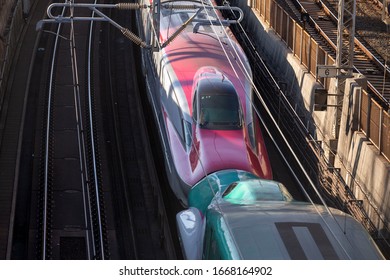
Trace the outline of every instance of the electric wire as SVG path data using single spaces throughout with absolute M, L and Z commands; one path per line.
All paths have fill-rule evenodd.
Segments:
M 95 139 L 94 132 L 95 130 L 93 126 L 94 120 L 93 118 L 94 116 L 92 108 L 92 79 L 91 66 L 92 56 L 91 58 L 92 50 L 92 43 L 93 39 L 92 36 L 94 27 L 94 23 L 92 20 L 90 23 L 88 43 L 88 57 L 87 61 L 88 65 L 87 70 L 88 68 L 87 82 L 88 90 L 87 94 L 88 98 L 89 122 L 91 136 L 90 137 L 92 154 L 93 172 L 94 191 L 95 193 L 96 199 L 97 214 L 98 226 L 99 246 L 101 251 L 100 254 L 102 260 L 106 259 L 105 258 L 104 241 L 103 231 L 102 212 L 102 206 L 100 202 L 100 190 L 99 181 L 97 171 L 97 167 L 96 163 L 97 161 Z M 92 17 L 95 17 L 95 12 L 92 10 Z M 94 0 L 94 4 L 96 5 L 98 0 Z M 126 4 L 131 4 L 130 2 Z
M 293 150 L 287 139 L 277 124 L 277 123 L 253 81 L 252 77 L 246 70 L 244 73 L 249 80 L 253 87 L 260 101 L 273 122 L 279 133 L 282 138 L 299 166 L 305 175 L 310 184 L 323 204 L 325 208 L 330 215 L 342 231 L 342 227 L 332 213 L 313 182 L 300 162 L 297 156 Z M 297 181 L 302 189 L 305 194 L 327 227 L 339 244 L 347 256 L 351 258 L 344 246 L 336 235 L 331 227 L 323 216 L 319 210 L 317 206 L 310 197 L 305 190 L 299 180 Z M 240 56 L 239 56 L 235 47 L 226 31 L 224 29 L 226 37 L 229 41 L 236 54 L 239 59 L 240 64 L 243 65 Z M 231 66 L 234 69 L 233 63 L 231 62 L 230 58 L 226 53 L 224 46 L 218 37 L 221 46 L 224 50 L 225 55 Z M 264 121 L 255 107 L 255 106 L 252 102 L 252 107 L 255 108 L 256 112 L 262 123 L 265 128 L 266 126 Z M 242 27 L 240 23 L 238 23 L 246 37 L 250 42 L 250 40 L 245 31 Z M 240 82 L 242 87 L 245 89 L 241 81 Z M 268 134 L 271 136 L 269 132 L 267 127 Z M 211 21 L 210 23 L 212 26 L 213 24 Z M 283 157 L 284 161 L 285 159 L 284 155 Z M 294 176 L 295 178 L 295 174 L 293 171 Z M 259 57 L 261 61 L 263 60 Z M 242 68 L 245 69 L 245 67 Z M 269 76 L 272 77 L 272 75 Z
M 200 1 L 204 7 L 204 10 L 210 22 L 210 25 L 223 51 L 225 56 L 246 94 L 250 94 L 245 89 L 245 87 L 240 79 L 236 70 L 237 66 L 250 82 L 260 101 L 273 122 L 283 140 L 292 153 L 293 156 L 297 163 L 308 180 L 311 186 L 321 201 L 327 211 L 341 229 L 342 227 L 332 213 L 315 185 L 300 162 L 277 123 L 266 104 L 255 84 L 252 78 L 252 74 L 246 69 L 246 65 L 242 60 L 234 44 L 224 28 L 222 28 L 225 34 L 225 38 L 229 40 L 230 45 L 235 52 L 235 56 L 239 61 L 236 60 L 236 65 L 234 65 L 229 55 L 216 30 L 217 28 L 213 22 L 215 18 L 221 23 L 217 26 L 223 26 L 220 18 L 216 9 L 213 9 L 214 15 L 210 14 L 208 9 L 205 8 L 205 1 Z M 342 248 L 346 255 L 350 258 L 349 254 L 333 231 L 323 215 L 320 212 L 317 205 L 313 201 L 289 164 L 287 164 L 300 187 L 309 201 L 314 207 L 325 224 Z M 271 139 L 275 144 L 275 140 L 261 115 L 255 106 L 250 96 L 247 96 L 247 100 L 250 100 L 252 108 L 253 108 Z M 207 173 L 199 156 L 199 152 L 195 145 L 194 145 L 195 151 L 199 159 L 200 164 L 211 191 L 215 196 L 216 194 L 212 186 Z M 249 37 L 240 23 L 238 23 L 245 36 L 253 48 L 253 44 Z M 194 144 L 193 134 L 186 125 L 185 127 L 187 134 L 190 135 L 191 143 Z M 287 160 L 277 145 L 275 145 L 285 162 L 287 162 Z M 269 74 L 280 92 L 281 90 L 271 74 Z M 256 50 L 256 54 L 261 61 L 263 64 L 263 62 Z M 179 100 L 175 92 L 174 92 L 176 100 Z M 157 33 L 153 26 L 153 33 Z M 210 6 L 214 7 L 211 2 L 209 2 Z M 171 2 L 181 2 L 179 1 L 168 1 Z M 269 72 L 268 68 L 265 69 Z M 170 15 L 172 15 L 172 10 Z
M 241 24 L 242 23 L 238 23 L 239 26 L 242 32 L 250 44 L 252 48 L 255 52 L 257 57 L 265 67 L 269 77 L 270 77 L 273 83 L 284 98 L 284 95 L 278 84 L 274 79 L 273 76 L 269 70 L 266 66 L 263 60 L 259 54 L 256 50 L 253 43 L 250 38 L 245 31 L 245 30 Z M 311 181 L 309 176 L 307 175 L 307 179 L 310 180 L 311 185 L 314 189 L 316 193 L 320 198 L 326 208 L 328 209 L 328 207 L 322 198 L 321 194 L 320 193 L 313 182 Z M 390 245 L 386 240 L 385 236 L 380 232 L 378 234 L 382 236 L 386 244 L 390 247 Z M 343 229 L 339 223 L 335 218 L 330 211 L 328 211 L 339 226 L 343 231 Z M 265 103 L 261 97 L 256 87 L 255 89 L 261 99 L 261 103 L 262 102 L 264 107 L 266 107 Z M 348 169 L 346 168 L 347 173 L 352 177 L 354 181 L 358 184 L 358 182 L 356 182 L 354 177 Z M 299 117 L 296 118 L 300 122 L 301 126 L 301 127 L 305 127 L 303 123 Z M 301 165 L 298 159 L 296 158 L 297 164 L 298 162 L 300 166 L 302 170 L 303 171 L 305 170 L 304 169 Z M 272 118 L 273 121 L 278 129 L 279 131 L 279 126 L 277 126 L 275 121 L 273 117 L 268 113 Z M 289 105 L 291 110 L 295 112 L 292 108 L 289 102 L 288 103 Z M 284 136 L 282 134 L 282 136 L 286 143 L 287 143 Z M 306 135 L 310 133 L 306 129 Z M 385 221 L 382 219 L 384 223 L 386 228 L 387 228 Z M 343 161 L 339 161 L 343 164 L 344 166 Z M 301 186 L 300 182 L 298 182 L 300 186 Z M 261 116 L 258 113 L 259 117 Z M 283 158 L 285 157 L 282 154 Z M 232 10 L 232 14 L 234 14 Z M 295 158 L 295 154 L 294 152 L 294 156 Z M 293 151 L 292 149 L 289 150 Z M 257 112 L 256 108 L 255 109 Z M 268 112 L 268 107 L 267 110 Z
M 88 190 L 89 180 L 89 176 L 86 161 L 85 143 L 84 132 L 84 126 L 82 116 L 81 108 L 80 91 L 77 59 L 75 34 L 73 16 L 74 12 L 74 8 L 70 6 L 70 14 L 71 18 L 70 25 L 70 52 L 72 67 L 73 89 L 74 100 L 75 110 L 75 114 L 77 130 L 78 148 L 79 156 L 80 172 L 81 184 L 83 196 L 84 220 L 86 228 L 88 228 L 87 212 L 90 216 L 90 220 L 92 220 L 91 201 L 90 195 Z M 90 250 L 89 234 L 87 232 L 86 236 L 87 242 L 87 249 L 88 259 L 91 259 Z M 95 246 L 92 247 L 94 257 L 96 255 Z M 92 233 L 92 242 L 95 243 L 94 235 Z M 90 207 L 85 207 L 88 205 Z M 93 227 L 90 228 L 93 230 Z M 72 0 L 72 4 L 74 1 Z
M 230 45 L 235 52 L 236 56 L 239 60 L 240 64 L 237 64 L 243 73 L 250 82 L 267 112 L 270 116 L 282 137 L 292 153 L 298 164 L 301 168 L 309 181 L 330 215 L 331 215 L 338 225 L 341 227 L 338 222 L 333 215 L 315 186 L 299 161 L 296 155 L 293 151 L 287 140 L 281 131 L 261 96 L 253 81 L 251 74 L 249 74 L 236 49 L 225 29 L 221 28 L 225 33 L 225 37 L 228 38 Z M 213 31 L 217 39 L 218 40 L 226 58 L 228 61 L 234 73 L 240 82 L 241 86 L 246 94 L 248 94 L 242 82 L 239 78 L 239 76 L 223 44 L 220 39 L 212 20 L 211 21 L 212 16 L 210 15 L 208 10 L 204 7 L 209 20 Z M 298 179 L 299 184 L 309 200 L 319 215 L 340 245 L 347 256 L 351 258 L 348 253 L 335 234 L 331 228 L 328 223 L 322 215 L 315 204 L 301 184 Z M 208 181 L 210 189 L 215 197 L 215 193 L 210 183 L 209 178 L 208 180 L 209 175 L 203 167 L 202 165 L 203 172 L 205 173 L 205 177 Z M 265 127 L 264 121 L 261 117 L 259 113 L 252 102 L 251 106 L 255 109 L 257 115 Z M 213 16 L 220 22 L 220 26 L 223 26 L 217 13 L 216 9 L 213 9 L 214 14 Z M 249 101 L 252 98 L 247 97 Z M 195 147 L 197 154 L 199 153 Z M 266 128 L 268 132 L 269 134 L 268 128 Z M 219 206 L 217 201 L 217 206 Z M 295 175 L 293 171 L 294 177 Z
M 74 5 L 74 0 L 69 1 L 65 1 L 70 4 L 62 6 L 61 17 L 65 15 L 67 8 L 69 8 L 70 28 L 69 35 L 69 39 L 60 34 L 62 23 L 58 23 L 57 32 L 53 32 L 43 31 L 56 35 L 53 48 L 55 55 L 59 47 L 59 39 L 69 40 L 69 47 L 73 85 L 73 92 L 76 124 L 81 183 L 84 217 L 84 225 L 86 229 L 90 228 L 92 233 L 94 231 L 90 191 L 88 187 L 90 183 L 87 162 L 85 133 L 82 117 L 82 110 L 80 92 L 80 86 L 78 70 L 77 53 L 75 34 Z M 98 185 L 95 148 L 92 124 L 93 124 L 92 114 L 91 89 L 91 51 L 93 20 L 90 25 L 88 57 L 88 93 L 91 134 L 91 144 L 95 187 L 98 227 L 99 232 L 96 236 L 99 236 L 99 241 L 95 240 L 95 235 L 87 231 L 85 235 L 86 239 L 87 253 L 88 260 L 92 258 L 91 251 L 94 258 L 97 257 L 96 247 L 101 248 L 100 257 L 104 260 L 104 250 Z M 54 81 L 56 57 L 54 54 L 52 60 L 49 80 L 46 134 L 44 174 L 44 188 L 43 211 L 43 223 L 42 258 L 47 259 L 47 250 L 48 228 L 47 224 L 48 219 L 49 187 L 50 189 L 49 174 L 50 132 L 52 129 L 52 103 L 54 99 Z M 92 239 L 93 248 L 90 247 L 90 234 Z M 87 226 L 89 222 L 92 226 Z

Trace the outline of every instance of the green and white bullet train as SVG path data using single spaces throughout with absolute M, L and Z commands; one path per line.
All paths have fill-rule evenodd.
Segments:
M 357 220 L 341 211 L 320 205 L 314 205 L 310 203 L 295 201 L 285 187 L 279 182 L 261 179 L 250 173 L 237 170 L 225 170 L 216 172 L 208 176 L 194 186 L 189 193 L 189 208 L 178 213 L 176 217 L 179 235 L 183 253 L 185 259 L 264 259 L 268 260 L 291 259 L 303 260 L 308 259 L 326 260 L 349 259 L 384 259 L 384 257 L 368 233 Z

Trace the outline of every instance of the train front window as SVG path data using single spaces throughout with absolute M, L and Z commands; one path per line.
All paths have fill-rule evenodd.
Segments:
M 228 201 L 234 204 L 251 204 L 256 202 L 265 201 L 292 201 L 293 199 L 291 195 L 284 186 L 284 185 L 278 182 L 270 180 L 252 179 L 233 183 L 227 188 L 223 194 L 223 198 Z
M 240 116 L 240 108 L 238 98 L 236 93 L 232 94 L 212 94 L 204 93 L 200 95 L 199 110 L 199 123 L 202 128 L 220 130 L 229 130 L 240 129 L 241 125 Z

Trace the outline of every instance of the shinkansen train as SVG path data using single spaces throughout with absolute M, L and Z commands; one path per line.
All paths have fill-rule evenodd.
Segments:
M 178 213 L 176 219 L 184 257 L 188 259 L 232 259 L 303 260 L 308 259 L 315 260 L 384 259 L 384 257 L 368 233 L 359 222 L 352 217 L 338 210 L 305 202 L 294 201 L 292 197 L 284 186 L 276 181 L 261 179 L 251 173 L 235 170 L 216 171 L 195 185 L 189 195 L 189 208 Z
M 338 210 L 305 202 L 296 202 L 282 184 L 272 180 L 272 171 L 257 115 L 254 111 L 252 100 L 251 70 L 247 58 L 227 25 L 236 23 L 242 16 L 239 9 L 215 5 L 214 0 L 195 1 L 161 1 L 161 5 L 152 7 L 149 13 L 144 11 L 142 18 L 143 31 L 153 49 L 152 54 L 147 60 L 153 71 L 145 70 L 147 80 L 158 76 L 157 82 L 149 82 L 149 95 L 156 117 L 163 145 L 170 185 L 176 196 L 187 209 L 177 213 L 176 220 L 184 258 L 189 259 L 383 259 L 383 256 L 365 229 L 352 217 Z M 237 20 L 224 19 L 219 12 L 227 8 L 237 13 Z M 153 5 L 155 1 L 143 0 L 144 5 Z
M 153 60 L 159 81 L 157 88 L 152 94 L 161 118 L 161 134 L 164 139 L 171 185 L 174 192 L 183 205 L 187 205 L 188 193 L 194 185 L 209 174 L 224 169 L 236 169 L 248 171 L 262 178 L 271 179 L 272 173 L 258 118 L 253 109 L 252 100 L 251 69 L 246 56 L 227 25 L 235 21 L 223 19 L 218 10 L 224 7 L 215 6 L 214 1 L 161 1 L 160 14 L 153 14 L 156 9 L 151 9 L 150 18 L 154 17 L 154 24 L 147 20 L 145 22 L 147 36 L 159 39 L 152 44 L 157 45 L 157 49 L 153 54 Z M 152 1 L 146 0 L 145 4 L 152 4 Z M 236 17 L 241 18 L 239 12 Z

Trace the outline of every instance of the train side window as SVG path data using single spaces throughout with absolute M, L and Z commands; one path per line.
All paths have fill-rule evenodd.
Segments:
M 185 120 L 183 120 L 183 124 L 185 140 L 185 143 L 187 147 L 190 147 L 192 142 L 192 128 L 191 123 Z
M 195 122 L 197 122 L 197 106 L 198 108 L 197 104 L 198 102 L 197 95 L 197 91 L 195 91 L 193 101 L 193 106 L 192 115 Z
M 255 136 L 255 128 L 253 124 L 253 122 L 252 122 L 247 125 L 248 135 L 250 143 L 252 149 L 257 153 L 256 141 Z

